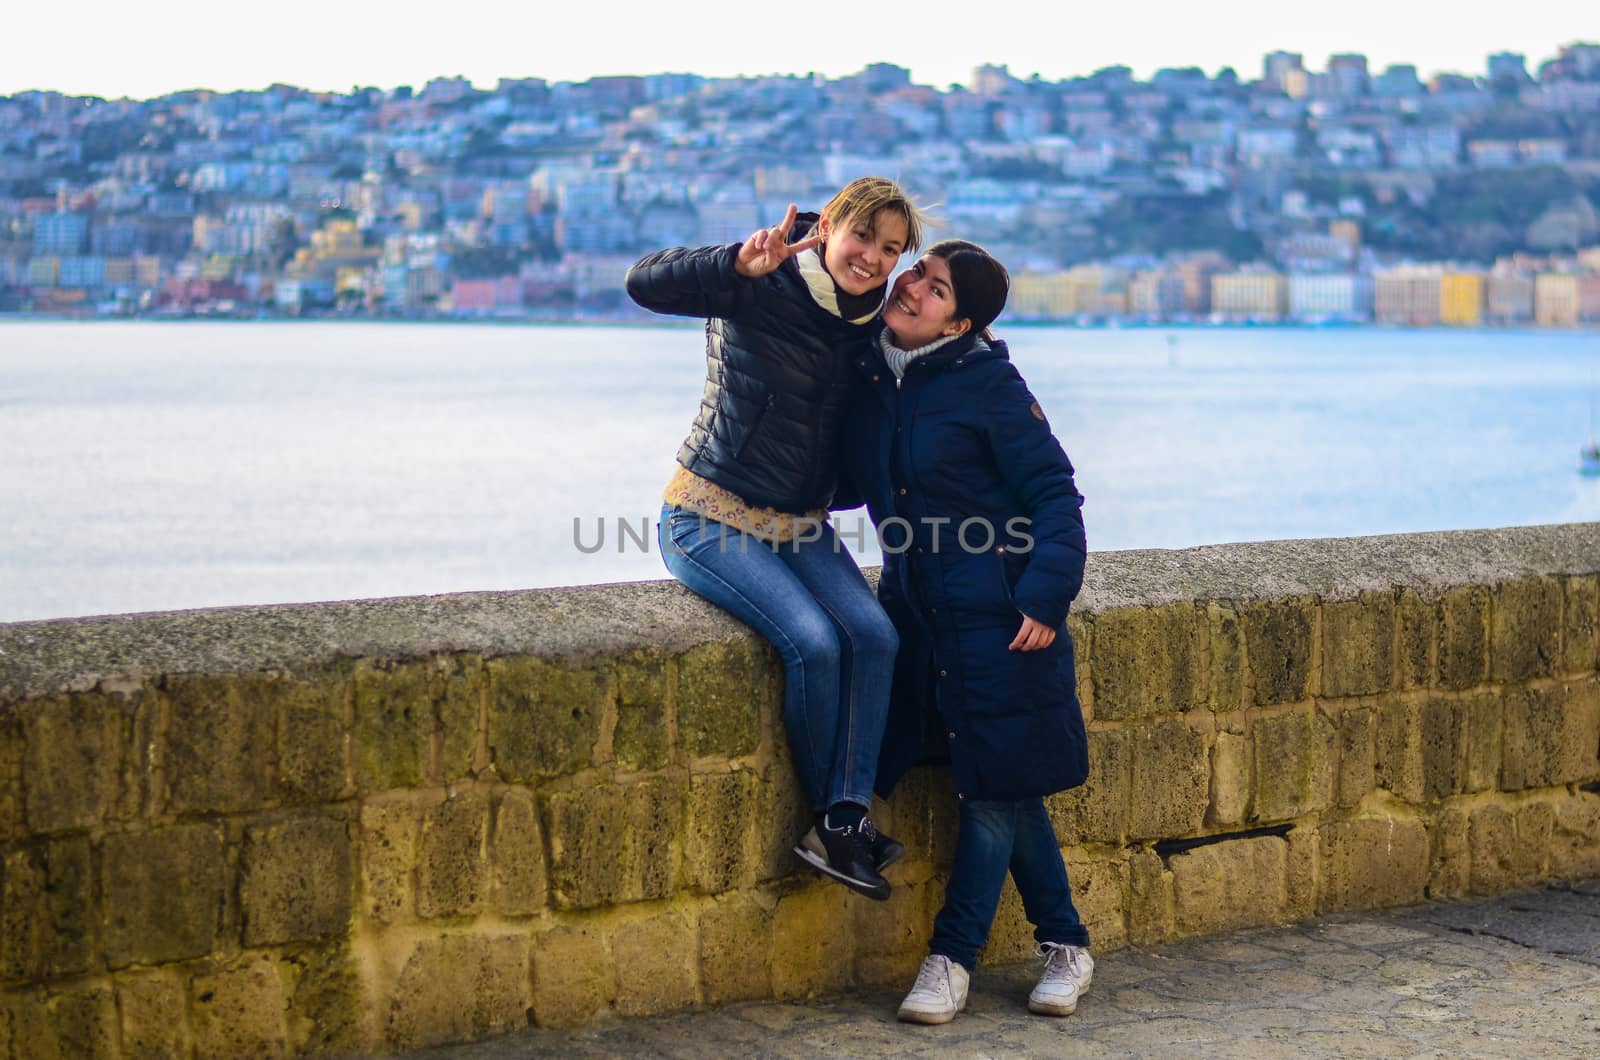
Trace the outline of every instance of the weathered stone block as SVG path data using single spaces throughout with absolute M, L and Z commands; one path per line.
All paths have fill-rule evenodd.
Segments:
M 128 1060 L 163 1060 L 190 1055 L 185 985 L 178 976 L 164 971 L 135 973 L 118 976 L 115 986 L 116 1003 L 120 1018 L 122 1056 Z
M 1204 667 L 1208 627 L 1204 616 L 1190 603 L 1163 606 L 1110 609 L 1095 616 L 1093 622 L 1093 696 L 1098 720 L 1135 719 L 1204 707 L 1209 704 L 1209 685 Z
M 1319 912 L 1377 908 L 1418 903 L 1423 899 L 1429 875 L 1430 853 L 1426 828 L 1420 820 L 1407 817 L 1365 817 L 1320 825 L 1318 830 L 1321 841 Z
M 1559 796 L 1554 803 L 1554 817 L 1550 849 L 1549 872 L 1553 878 L 1568 880 L 1583 880 L 1600 878 L 1600 794 L 1580 790 L 1575 794 Z
M 750 850 L 771 829 L 771 823 L 755 817 L 753 812 L 757 805 L 757 775 L 751 770 L 738 770 L 731 773 L 694 775 L 690 780 L 685 838 L 685 884 L 703 893 L 718 893 L 733 889 L 749 878 L 755 860 Z
M 543 838 L 534 797 L 526 790 L 513 788 L 500 793 L 495 803 L 491 849 L 491 895 L 493 908 L 501 914 L 515 916 L 530 915 L 544 908 L 546 899 L 546 879 Z
M 1298 702 L 1309 697 L 1312 653 L 1312 635 L 1315 606 L 1314 598 L 1303 597 L 1253 602 L 1242 610 L 1245 648 L 1254 704 L 1260 706 Z
M 434 677 L 438 715 L 440 761 L 443 779 L 447 784 L 476 775 L 479 738 L 488 681 L 482 658 L 472 653 L 459 653 L 434 659 Z
M 1070 612 L 1067 621 L 1067 632 L 1072 641 L 1075 659 L 1076 691 L 1085 723 L 1094 720 L 1093 686 L 1091 649 L 1092 645 L 1092 631 L 1090 622 L 1086 617 L 1076 612 Z
M 1470 815 L 1468 832 L 1471 864 L 1470 887 L 1473 893 L 1483 895 L 1499 894 L 1517 886 L 1515 817 L 1504 807 L 1496 803 L 1478 806 Z
M 613 755 L 619 765 L 632 770 L 655 770 L 666 766 L 669 753 L 669 721 L 667 659 L 657 651 L 637 651 L 615 660 L 618 695 L 617 720 L 613 740 Z
M 1562 647 L 1560 673 L 1572 675 L 1583 674 L 1594 671 L 1600 658 L 1600 640 L 1596 640 L 1600 627 L 1600 575 L 1579 576 L 1564 579 L 1564 593 Z
M 1430 829 L 1430 871 L 1428 894 L 1430 899 L 1462 897 L 1468 893 L 1471 879 L 1471 851 L 1467 813 L 1461 806 L 1447 805 L 1438 812 Z
M 1237 611 L 1229 604 L 1211 601 L 1206 608 L 1208 635 L 1210 682 L 1210 710 L 1220 714 L 1239 710 L 1246 706 L 1244 699 L 1244 679 L 1245 665 L 1243 628 Z
M 89 838 L 76 835 L 47 840 L 41 839 L 17 845 L 0 856 L 0 979 L 38 979 L 83 973 L 90 969 L 97 938 Z
M 1403 588 L 1399 593 L 1396 604 L 1397 654 L 1396 686 L 1403 690 L 1426 688 L 1433 684 L 1433 655 L 1436 638 L 1435 623 L 1435 610 L 1415 589 Z
M 757 793 L 758 805 L 753 818 L 764 826 L 756 829 L 753 838 L 753 854 L 758 881 L 762 882 L 784 878 L 792 874 L 803 864 L 792 851 L 795 842 L 812 824 L 813 814 L 792 768 L 786 764 L 775 763 L 762 771 Z M 917 793 L 916 775 L 920 771 L 914 771 L 896 789 L 893 802 L 898 807 L 914 806 Z M 891 832 L 914 852 L 917 848 L 915 831 Z M 902 812 L 897 818 L 897 824 L 908 816 Z
M 536 936 L 533 947 L 533 1013 L 535 1022 L 541 1027 L 572 1027 L 589 1023 L 613 1003 L 617 993 L 616 967 L 609 950 L 605 936 L 598 925 L 586 925 L 581 927 L 561 928 Z
M 1514 848 L 1513 866 L 1518 887 L 1529 887 L 1544 878 L 1548 861 L 1555 821 L 1555 812 L 1551 804 L 1542 800 L 1523 804 L 1515 811 L 1515 824 L 1516 840 Z
M 1339 806 L 1348 807 L 1356 805 L 1376 784 L 1374 737 L 1377 726 L 1374 712 L 1369 708 L 1343 710 L 1338 717 L 1338 770 L 1336 782 L 1336 800 Z
M 1480 587 L 1463 587 L 1450 590 L 1443 594 L 1436 608 L 1438 638 L 1437 651 L 1439 684 L 1446 689 L 1460 690 L 1474 687 L 1482 683 L 1487 676 L 1488 660 L 1487 642 L 1490 599 L 1488 591 Z
M 1173 876 L 1161 857 L 1149 849 L 1136 849 L 1129 856 L 1129 903 L 1127 920 L 1129 941 L 1136 945 L 1157 945 L 1172 938 L 1175 931 L 1175 902 Z
M 524 934 L 447 934 L 422 938 L 407 960 L 388 1006 L 387 1039 L 395 1048 L 415 1048 L 499 1034 L 527 1025 L 530 1001 L 529 976 L 529 940 Z M 569 969 L 570 975 L 581 975 L 579 969 Z
M 1424 801 L 1425 796 L 1419 714 L 1420 710 L 1415 705 L 1389 704 L 1377 710 L 1374 744 L 1376 775 L 1379 785 L 1404 800 L 1415 803 Z
M 1556 670 L 1560 653 L 1562 585 L 1550 576 L 1503 583 L 1495 590 L 1491 612 L 1491 678 L 1499 683 L 1552 675 Z
M 753 754 L 759 745 L 761 708 L 768 694 L 766 675 L 772 656 L 751 637 L 702 645 L 683 654 L 678 660 L 677 711 L 679 742 L 691 757 L 715 756 L 734 757 Z
M 1173 878 L 1176 931 L 1181 936 L 1208 934 L 1281 923 L 1286 921 L 1288 844 L 1281 838 L 1268 836 L 1215 843 L 1172 856 L 1168 862 Z
M 709 1004 L 766 998 L 770 989 L 770 957 L 771 913 L 745 895 L 730 895 L 702 908 L 699 941 L 699 975 L 704 1001 Z
M 111 834 L 102 842 L 102 906 L 105 918 L 105 957 L 110 966 L 117 969 L 133 963 L 156 964 L 208 955 L 215 949 L 226 899 L 227 877 L 221 828 L 209 823 L 180 824 L 148 832 Z
M 1261 821 L 1287 820 L 1326 808 L 1333 800 L 1335 729 L 1327 719 L 1314 711 L 1255 720 L 1253 727 L 1255 793 L 1252 806 L 1254 819 Z
M 290 1051 L 295 1056 L 355 1056 L 371 1050 L 367 1021 L 368 1003 L 358 962 L 350 953 L 348 940 L 340 939 L 314 950 L 299 947 L 286 959 L 295 972 L 287 1017 Z
M 1008 877 L 1005 881 L 985 944 L 979 952 L 978 959 L 980 965 L 999 965 L 1019 963 L 1030 958 L 1036 949 L 1032 925 L 1028 922 L 1024 908 L 1014 880 Z M 1078 895 L 1074 893 L 1075 906 Z
M 1140 727 L 1131 732 L 1132 782 L 1130 793 L 1129 833 L 1131 838 L 1163 838 L 1193 834 L 1202 826 L 1208 802 L 1208 769 L 1204 737 L 1180 720 Z
M 1472 696 L 1460 702 L 1464 748 L 1462 790 L 1469 792 L 1489 790 L 1498 787 L 1501 765 L 1503 719 L 1501 694 L 1490 692 Z
M 196 1050 L 201 1057 L 279 1057 L 288 1055 L 286 1017 L 288 1006 L 282 972 L 270 958 L 260 958 L 213 974 L 197 976 L 190 985 Z
M 771 954 L 772 994 L 778 999 L 793 999 L 840 991 L 850 985 L 854 951 L 854 939 L 847 903 L 850 892 L 834 883 L 816 883 L 780 898 L 773 915 Z
M 1293 922 L 1306 920 L 1315 916 L 1317 904 L 1317 864 L 1321 838 L 1315 828 L 1298 826 L 1291 829 L 1285 838 L 1287 842 L 1286 888 L 1285 917 Z
M 1422 769 L 1422 796 L 1428 800 L 1443 799 L 1464 789 L 1465 764 L 1463 711 L 1457 702 L 1445 700 L 1435 700 L 1420 707 L 1418 735 Z
M 898 986 L 913 979 L 926 951 L 933 911 L 927 908 L 927 898 L 932 888 L 925 881 L 916 885 L 896 885 L 886 902 L 851 902 L 856 958 L 855 975 L 857 986 L 877 985 Z
M 1120 853 L 1108 857 L 1091 855 L 1079 849 L 1070 847 L 1062 851 L 1072 890 L 1074 904 L 1097 949 L 1106 952 L 1126 946 L 1128 941 L 1127 914 L 1129 903 L 1129 875 L 1127 865 Z M 1032 941 L 1031 929 L 1028 938 Z
M 1600 768 L 1600 688 L 1592 678 L 1546 689 L 1507 689 L 1502 700 L 1504 713 L 1502 785 L 1506 790 L 1553 786 L 1593 779 Z
M 411 881 L 416 860 L 422 808 L 410 801 L 387 801 L 362 805 L 360 813 L 362 888 L 362 914 L 376 926 L 386 926 L 402 922 L 415 914 L 415 904 Z
M 1131 756 L 1128 734 L 1123 731 L 1089 731 L 1088 736 L 1089 775 L 1084 785 L 1049 797 L 1046 801 L 1058 837 L 1063 844 L 1094 842 L 1121 844 L 1126 831 L 1131 780 Z
M 106 985 L 90 981 L 47 992 L 0 994 L 0 1056 L 22 1060 L 113 1060 L 126 1055 L 118 1050 L 118 1023 L 115 995 Z
M 0 842 L 5 842 L 25 834 L 23 795 L 23 778 L 25 745 L 21 721 L 11 711 L 0 711 Z
M 1329 697 L 1369 695 L 1386 691 L 1394 684 L 1393 651 L 1395 632 L 1395 602 L 1393 594 L 1385 592 L 1362 592 L 1356 600 L 1325 603 L 1322 608 L 1322 694 Z
M 1570 783 L 1588 783 L 1600 779 L 1600 677 L 1592 677 L 1563 682 L 1562 692 L 1566 700 L 1564 721 L 1566 754 L 1564 758 L 1564 779 Z
M 118 798 L 120 773 L 127 748 L 128 716 L 108 697 L 97 694 L 81 694 L 30 701 L 20 712 L 25 750 L 22 791 L 25 797 L 27 826 L 35 833 L 96 826 L 108 816 Z
M 354 768 L 357 785 L 366 792 L 418 786 L 427 778 L 436 723 L 430 667 L 427 662 L 396 663 L 383 666 L 363 661 L 357 665 L 354 678 Z
M 277 704 L 273 693 L 279 682 L 272 678 L 254 674 L 225 677 L 199 676 L 167 679 L 166 689 L 170 704 L 165 767 L 169 809 L 179 812 L 234 812 L 258 808 L 274 792 L 272 764 Z
M 612 937 L 613 956 L 619 967 L 628 969 L 628 974 L 618 978 L 616 1009 L 621 1016 L 645 1016 L 675 1011 L 695 1005 L 698 994 L 698 944 L 695 921 L 681 912 L 664 909 L 648 919 L 631 921 L 617 925 Z
M 1253 767 L 1250 738 L 1243 735 L 1226 731 L 1217 732 L 1211 754 L 1210 789 L 1210 800 L 1206 818 L 1208 824 L 1215 826 L 1236 824 L 1243 821 L 1249 812 L 1252 792 Z
M 341 819 L 325 817 L 297 817 L 263 823 L 246 829 L 243 848 L 240 898 L 243 914 L 243 939 L 246 946 L 262 946 L 348 934 L 353 901 L 353 856 L 348 823 Z
M 513 657 L 488 662 L 490 689 L 488 736 L 490 757 L 501 778 L 516 782 L 573 773 L 590 764 L 607 710 L 611 709 L 614 694 L 610 677 L 601 671 L 566 668 L 535 658 Z
M 423 817 L 418 850 L 416 885 L 417 914 L 424 918 L 468 916 L 478 913 L 487 905 L 488 875 L 487 839 L 489 804 L 488 797 L 478 791 L 458 792 L 427 809 Z
M 343 680 L 330 676 L 323 685 L 284 679 L 277 682 L 273 698 L 276 702 L 278 739 L 278 779 L 280 795 L 288 802 L 327 802 L 338 798 L 346 791 L 347 687 Z
M 676 841 L 682 830 L 686 789 L 681 781 L 655 777 L 632 785 L 606 785 L 549 793 L 543 797 L 551 857 L 549 876 L 552 903 L 561 908 L 582 908 L 668 896 L 678 875 Z

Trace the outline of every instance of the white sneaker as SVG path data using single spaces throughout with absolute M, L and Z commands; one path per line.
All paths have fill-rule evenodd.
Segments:
M 899 1007 L 898 1017 L 901 1021 L 932 1025 L 948 1023 L 966 1006 L 970 974 L 961 964 L 943 955 L 931 954 L 924 959 L 912 988 Z
M 1088 989 L 1092 979 L 1094 963 L 1086 947 L 1048 942 L 1039 944 L 1037 955 L 1046 957 L 1046 965 L 1038 983 L 1030 995 L 1028 1005 L 1030 1012 L 1054 1016 L 1067 1016 L 1074 1013 L 1080 996 Z

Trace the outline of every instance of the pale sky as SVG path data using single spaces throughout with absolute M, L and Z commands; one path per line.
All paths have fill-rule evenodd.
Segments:
M 713 75 L 819 72 L 835 78 L 881 60 L 909 67 L 920 84 L 966 83 L 977 63 L 1004 63 L 1018 76 L 1067 77 L 1121 62 L 1143 77 L 1163 66 L 1235 67 L 1244 78 L 1260 77 L 1262 54 L 1277 49 L 1304 52 L 1308 66 L 1321 70 L 1330 52 L 1363 51 L 1376 71 L 1392 62 L 1412 62 L 1425 76 L 1441 70 L 1481 74 L 1487 53 L 1503 50 L 1526 52 L 1531 71 L 1565 42 L 1600 39 L 1600 5 L 1594 0 L 1544 0 L 1446 7 L 1416 0 L 1146 0 L 1132 3 L 1047 0 L 937 0 L 871 5 L 852 0 L 777 3 L 770 0 L 341 0 L 276 0 L 261 4 L 220 4 L 212 0 L 80 0 L 67 6 L 14 2 L 0 18 L 0 95 L 30 89 L 141 99 L 184 88 L 255 89 L 280 81 L 320 90 L 422 83 L 435 76 L 465 75 L 484 88 L 506 75 L 576 81 L 597 75 L 676 71 Z

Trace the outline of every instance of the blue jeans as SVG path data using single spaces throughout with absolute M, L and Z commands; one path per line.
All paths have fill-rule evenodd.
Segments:
M 972 971 L 992 925 L 1008 869 L 1015 881 L 1029 921 L 1034 924 L 1036 941 L 1089 946 L 1089 937 L 1074 906 L 1068 876 L 1047 811 L 1041 797 L 1014 801 L 961 800 L 959 834 L 944 904 L 936 918 L 929 952 L 944 955 Z
M 818 540 L 771 544 L 672 505 L 663 507 L 659 533 L 663 557 L 669 572 L 686 586 L 753 628 L 777 648 L 785 670 L 784 717 L 792 759 L 814 813 L 842 801 L 869 809 L 899 638 L 856 564 L 827 524 Z

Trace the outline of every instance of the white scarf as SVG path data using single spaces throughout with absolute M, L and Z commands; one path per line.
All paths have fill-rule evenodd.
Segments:
M 821 258 L 821 247 L 800 254 L 796 259 L 801 275 L 805 280 L 812 296 L 817 303 L 835 316 L 842 318 L 842 313 L 838 305 L 835 282 L 827 270 Z M 879 308 L 875 306 L 871 311 L 848 322 L 858 325 L 869 323 L 877 314 Z

